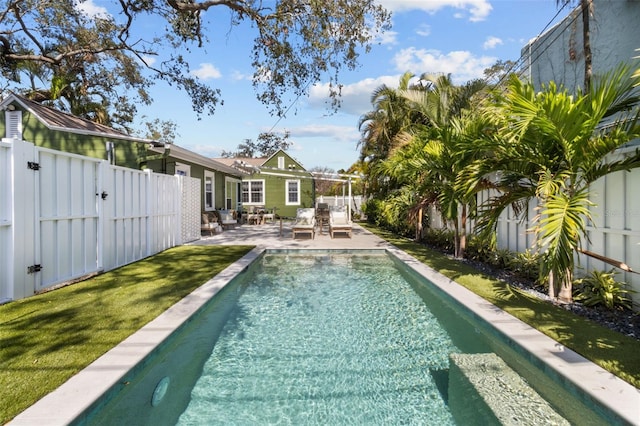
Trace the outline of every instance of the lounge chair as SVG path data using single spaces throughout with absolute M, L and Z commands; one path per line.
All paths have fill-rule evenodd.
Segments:
M 315 227 L 316 223 L 315 216 L 315 210 L 312 208 L 298 208 L 295 221 L 292 227 L 292 231 L 293 239 L 295 239 L 297 234 L 305 233 L 309 234 L 313 240 L 315 236 Z
M 332 239 L 335 233 L 346 233 L 350 239 L 352 236 L 352 222 L 348 216 L 348 212 L 343 208 L 332 208 L 329 213 L 329 232 Z

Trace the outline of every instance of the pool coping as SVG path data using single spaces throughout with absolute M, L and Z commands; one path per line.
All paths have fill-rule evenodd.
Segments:
M 250 264 L 266 251 L 271 250 L 261 244 L 211 279 L 118 345 L 103 355 L 69 380 L 18 415 L 7 424 L 14 425 L 48 424 L 52 426 L 69 424 L 87 413 L 99 397 L 121 381 L 128 371 L 140 362 L 234 278 L 248 268 Z M 389 252 L 454 299 L 465 306 L 475 315 L 494 326 L 497 330 L 510 338 L 560 376 L 570 381 L 579 389 L 630 424 L 640 424 L 640 390 L 605 370 L 490 303 L 401 250 L 388 243 L 383 247 L 368 250 Z M 295 248 L 291 251 L 310 251 L 303 249 Z M 360 249 L 344 249 L 351 251 L 363 251 Z

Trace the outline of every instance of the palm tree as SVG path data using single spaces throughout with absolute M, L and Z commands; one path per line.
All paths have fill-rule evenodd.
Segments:
M 362 138 L 359 142 L 360 152 L 360 160 L 365 166 L 368 172 L 365 179 L 366 186 L 372 191 L 382 196 L 396 186 L 387 177 L 379 174 L 377 165 L 388 157 L 389 153 L 398 144 L 396 137 L 409 126 L 411 121 L 409 117 L 406 100 L 400 95 L 400 91 L 407 90 L 410 86 L 410 80 L 415 76 L 407 71 L 400 77 L 398 89 L 383 85 L 375 89 L 371 97 L 373 110 L 363 115 L 359 121 L 359 128 L 362 134 Z
M 392 177 L 415 194 L 415 204 L 409 208 L 410 218 L 416 221 L 417 238 L 420 238 L 421 221 L 423 209 L 430 205 L 436 206 L 444 219 L 454 230 L 455 240 L 455 255 L 460 257 L 464 255 L 466 240 L 466 224 L 469 206 L 475 199 L 472 192 L 458 181 L 458 177 L 466 165 L 467 157 L 460 154 L 467 151 L 463 145 L 473 140 L 469 133 L 470 129 L 475 129 L 470 107 L 473 97 L 486 86 L 476 81 L 458 87 L 453 84 L 450 75 L 423 75 L 416 87 L 401 91 L 413 111 L 411 128 L 396 137 L 399 144 L 380 169 L 383 173 Z
M 631 77 L 629 66 L 621 66 L 596 82 L 585 95 L 572 96 L 565 88 L 557 86 L 552 82 L 537 94 L 532 85 L 512 78 L 508 86 L 508 92 L 495 109 L 487 109 L 488 117 L 499 117 L 500 135 L 492 140 L 495 158 L 488 162 L 478 164 L 477 177 L 492 172 L 499 174 L 496 184 L 501 192 L 487 203 L 481 213 L 480 227 L 486 230 L 494 230 L 500 215 L 508 205 L 514 206 L 516 214 L 521 214 L 531 199 L 538 199 L 538 215 L 535 219 L 533 231 L 537 234 L 540 248 L 544 250 L 543 275 L 549 278 L 549 295 L 567 301 L 571 301 L 575 251 L 579 249 L 589 219 L 589 184 L 610 173 L 640 167 L 640 150 L 626 157 L 612 156 L 613 151 L 640 135 L 637 106 L 640 101 L 635 85 L 640 84 L 640 76 Z

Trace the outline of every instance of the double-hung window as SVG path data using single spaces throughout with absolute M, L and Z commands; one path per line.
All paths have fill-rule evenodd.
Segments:
M 286 180 L 285 188 L 286 192 L 285 196 L 286 201 L 286 205 L 300 205 L 300 180 Z
M 213 211 L 215 208 L 214 201 L 215 203 L 215 177 L 214 173 L 209 171 L 205 170 L 204 175 L 204 211 Z
M 264 204 L 264 180 L 244 180 L 242 183 L 242 204 Z

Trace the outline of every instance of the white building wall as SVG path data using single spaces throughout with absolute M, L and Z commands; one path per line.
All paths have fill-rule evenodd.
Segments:
M 571 91 L 575 92 L 578 87 L 582 88 L 584 80 L 584 56 L 582 52 L 583 39 L 582 34 L 582 17 L 580 7 L 576 7 L 567 18 L 525 46 L 521 53 L 523 59 L 524 75 L 538 88 L 551 81 L 562 84 Z M 630 63 L 633 57 L 640 55 L 636 50 L 640 47 L 640 2 L 625 0 L 593 0 L 593 15 L 590 21 L 590 38 L 592 54 L 592 69 L 594 77 L 601 76 L 622 62 Z

